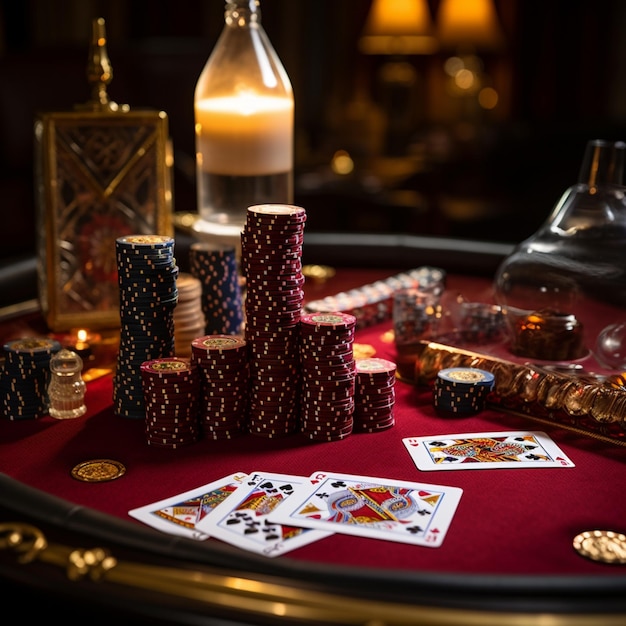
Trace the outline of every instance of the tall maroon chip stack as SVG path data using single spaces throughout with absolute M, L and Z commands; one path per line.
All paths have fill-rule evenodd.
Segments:
M 350 314 L 338 313 L 312 313 L 301 315 L 301 357 L 302 379 L 302 403 L 301 407 L 302 431 L 309 439 L 328 441 L 343 439 L 352 433 L 353 423 L 355 380 L 355 361 L 353 355 L 353 343 L 356 324 L 356 318 Z
M 299 325 L 304 295 L 303 289 L 304 279 L 301 260 L 306 212 L 302 207 L 277 204 L 254 205 L 248 208 L 246 222 L 241 236 L 242 250 L 241 265 L 246 284 L 245 316 L 246 320 L 244 333 L 248 348 L 250 371 L 248 430 L 251 434 L 267 437 L 281 437 L 299 430 L 299 398 L 300 380 Z
M 209 439 L 230 439 L 245 433 L 247 406 L 247 397 L 249 374 L 247 345 L 242 335 L 231 335 L 217 334 L 195 338 L 191 344 L 192 355 L 191 362 L 197 364 L 200 374 L 201 390 L 200 422 L 203 434 Z

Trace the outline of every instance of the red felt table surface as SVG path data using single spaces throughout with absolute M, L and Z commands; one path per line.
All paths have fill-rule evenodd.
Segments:
M 626 448 L 491 409 L 472 417 L 442 418 L 435 414 L 429 390 L 397 380 L 394 428 L 371 434 L 353 434 L 341 441 L 316 443 L 297 434 L 275 439 L 246 435 L 233 440 L 204 440 L 176 450 L 151 447 L 145 441 L 143 421 L 115 416 L 112 407 L 112 378 L 109 374 L 88 384 L 86 399 L 88 414 L 73 420 L 58 420 L 48 417 L 25 421 L 0 420 L 0 471 L 19 481 L 69 501 L 140 524 L 127 511 L 208 483 L 230 473 L 259 471 L 305 475 L 321 470 L 459 487 L 464 493 L 441 548 L 431 548 L 337 534 L 288 553 L 290 559 L 367 567 L 469 574 L 530 574 L 623 575 L 624 568 L 586 560 L 573 549 L 572 540 L 584 530 L 607 529 L 626 533 L 626 500 L 622 495 L 626 476 Z M 422 472 L 417 469 L 401 441 L 404 437 L 499 430 L 540 430 L 548 433 L 576 465 L 571 468 L 496 469 Z M 83 483 L 71 477 L 71 470 L 77 463 L 94 458 L 110 458 L 122 462 L 128 468 L 124 476 L 109 483 Z M 374 345 L 378 356 L 394 360 L 395 348 L 388 340 L 389 322 L 357 332 L 356 342 Z M 472 284 L 473 293 L 487 286 L 479 281 Z M 454 287 L 468 287 L 467 281 L 459 281 Z

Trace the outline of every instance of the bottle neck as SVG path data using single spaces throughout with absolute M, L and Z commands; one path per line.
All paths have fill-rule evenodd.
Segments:
M 597 140 L 591 140 L 587 144 L 579 175 L 579 183 L 587 185 L 591 190 L 601 185 L 623 185 L 624 165 L 626 149 L 626 143 Z
M 228 26 L 247 26 L 253 23 L 260 24 L 261 20 L 260 4 L 259 0 L 227 0 L 225 8 L 225 21 Z

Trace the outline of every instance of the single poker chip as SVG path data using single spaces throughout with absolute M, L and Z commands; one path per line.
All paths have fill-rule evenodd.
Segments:
M 382 358 L 362 358 L 356 360 L 356 369 L 358 374 L 395 374 L 396 368 L 396 363 Z
M 110 459 L 94 459 L 82 462 L 73 467 L 71 471 L 71 476 L 77 480 L 84 482 L 96 483 L 112 481 L 124 475 L 126 471 L 126 467 L 121 462 Z
M 318 329 L 322 328 L 341 329 L 349 330 L 354 329 L 356 322 L 356 317 L 350 314 L 338 312 L 332 312 L 330 313 L 306 313 L 301 316 L 301 323 L 306 327 L 312 327 Z
M 443 369 L 438 372 L 438 379 L 449 382 L 456 386 L 476 385 L 489 387 L 493 385 L 495 379 L 494 375 L 490 372 L 476 368 L 468 367 L 451 368 Z
M 287 216 L 291 220 L 295 218 L 302 220 L 306 220 L 306 212 L 304 208 L 296 205 L 284 204 L 261 204 L 249 206 L 247 210 L 249 214 L 263 216 L 269 215 L 274 217 L 279 216 Z
M 599 562 L 610 564 L 626 564 L 626 535 L 621 533 L 607 530 L 594 530 L 580 533 L 573 539 L 573 547 L 583 557 Z

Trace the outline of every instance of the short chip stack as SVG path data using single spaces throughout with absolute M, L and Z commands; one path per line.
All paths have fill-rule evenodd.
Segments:
M 301 337 L 301 369 L 302 373 L 301 410 L 301 432 L 310 439 L 325 441 L 331 441 L 343 439 L 352 433 L 353 423 L 355 383 L 355 361 L 353 355 L 353 345 L 356 323 L 356 318 L 350 314 L 338 313 L 311 313 L 302 315 L 300 323 Z
M 200 438 L 199 413 L 199 391 L 200 387 L 197 368 L 189 359 L 180 357 L 165 357 L 144 362 L 139 366 L 145 407 L 145 432 L 148 445 L 175 449 L 195 442 Z
M 205 330 L 199 335 L 210 334 L 238 334 L 242 332 L 243 318 L 243 299 L 235 248 L 231 246 L 222 246 L 205 242 L 196 242 L 191 245 L 189 255 L 191 274 L 200 281 L 202 288 L 202 306 L 205 318 Z
M 246 280 L 247 292 L 245 306 L 246 323 L 245 338 L 249 348 L 250 370 L 250 388 L 248 430 L 251 434 L 267 437 L 279 437 L 295 432 L 299 425 L 299 324 L 304 295 L 303 291 L 304 279 L 301 259 L 306 213 L 303 208 L 291 205 L 266 204 L 248 207 L 246 223 L 241 236 L 242 246 L 242 269 Z
M 50 380 L 50 360 L 53 355 L 61 350 L 61 346 L 58 341 L 48 338 L 26 337 L 7 342 L 3 347 L 5 360 L 4 367 L 0 381 L 0 396 L 2 401 L 3 417 L 10 420 L 36 419 L 47 415 L 49 410 L 48 395 L 48 387 Z
M 246 343 L 242 335 L 207 335 L 193 339 L 191 361 L 198 366 L 201 388 L 200 421 L 203 433 L 208 439 L 230 439 L 245 433 L 247 409 L 247 397 L 249 377 L 248 354 Z
M 200 281 L 189 273 L 180 272 L 176 282 L 178 293 L 178 300 L 174 312 L 174 329 L 175 351 L 176 356 L 191 357 L 191 343 L 194 338 L 205 335 L 205 319 L 201 304 L 202 290 Z
M 115 414 L 123 417 L 144 419 L 145 411 L 140 368 L 143 362 L 174 355 L 174 326 L 173 313 L 177 303 L 178 295 L 176 280 L 179 272 L 174 257 L 174 239 L 166 236 L 152 235 L 132 235 L 118 238 L 116 244 L 120 298 L 120 343 L 113 389 Z
M 380 358 L 364 358 L 356 360 L 356 376 L 354 422 L 354 432 L 371 433 L 385 430 L 393 426 L 395 422 L 393 409 L 395 404 L 395 385 L 396 363 Z
M 487 371 L 476 368 L 466 367 L 441 369 L 438 373 L 434 385 L 433 401 L 436 411 L 443 416 L 456 415 L 474 415 L 484 409 L 488 395 L 493 389 L 495 380 L 494 375 Z

